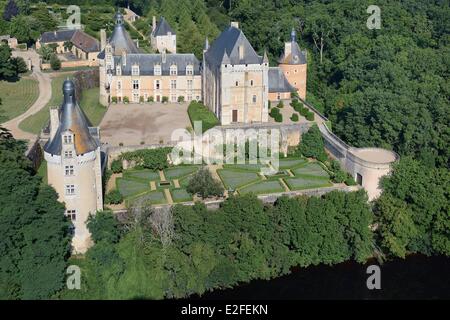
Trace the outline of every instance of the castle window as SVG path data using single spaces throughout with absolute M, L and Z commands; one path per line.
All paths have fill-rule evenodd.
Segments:
M 187 80 L 187 86 L 188 90 L 191 90 L 193 87 L 193 80 Z
M 252 100 L 253 103 L 256 103 L 257 99 L 257 96 L 255 95 L 253 95 Z
M 116 68 L 116 75 L 119 76 L 121 75 L 121 68 L 119 64 Z
M 72 221 L 76 221 L 76 210 L 66 210 L 66 216 Z
M 192 65 L 188 65 L 186 68 L 186 75 L 193 75 L 193 67 Z
M 73 154 L 71 150 L 66 151 L 64 153 L 64 157 L 67 158 L 72 158 L 73 156 Z
M 176 94 L 172 94 L 174 95 L 171 95 L 171 101 L 173 102 L 177 102 L 177 98 Z
M 65 176 L 70 176 L 74 175 L 74 166 L 72 165 L 67 165 L 69 166 L 65 166 Z
M 294 69 L 294 73 L 297 73 L 297 69 Z
M 154 68 L 154 75 L 161 75 L 161 65 L 157 64 L 159 65 L 155 65 Z
M 193 95 L 189 94 L 187 96 L 187 101 L 192 101 L 192 96 Z
M 254 83 L 253 80 L 250 80 L 250 84 L 252 87 Z
M 138 90 L 139 88 L 139 80 L 132 80 L 132 86 L 133 90 Z
M 65 188 L 65 194 L 68 195 L 74 195 L 75 193 L 75 186 L 72 184 L 68 185 L 66 185 Z
M 170 75 L 177 75 L 177 67 L 176 65 L 172 65 L 171 67 L 170 65 Z
M 175 80 L 171 80 L 170 84 L 171 82 L 171 89 L 176 89 L 177 87 L 177 81 Z
M 117 83 L 117 90 L 121 90 L 122 88 L 122 81 L 118 80 Z
M 139 66 L 137 65 L 133 65 L 132 68 L 132 76 L 138 76 L 139 74 Z
M 155 80 L 155 89 L 158 90 L 160 89 L 160 80 Z
M 140 98 L 138 93 L 134 93 L 133 96 L 133 102 L 139 102 Z
M 239 82 L 237 80 L 235 83 L 236 86 L 239 86 Z
M 72 139 L 72 135 L 64 135 L 63 138 L 64 144 L 71 144 L 73 143 Z

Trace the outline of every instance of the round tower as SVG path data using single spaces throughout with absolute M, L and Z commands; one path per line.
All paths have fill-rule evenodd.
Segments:
M 293 87 L 296 88 L 300 98 L 305 99 L 306 97 L 307 64 L 307 54 L 306 50 L 302 51 L 299 46 L 296 40 L 296 33 L 293 27 L 291 34 L 291 38 L 289 42 L 285 42 L 284 52 L 279 60 L 279 66 L 282 70 L 286 78 Z
M 95 214 L 97 210 L 103 210 L 100 146 L 98 139 L 98 130 L 91 128 L 88 120 L 77 103 L 75 97 L 75 87 L 72 81 L 66 80 L 63 85 L 64 101 L 59 109 L 51 109 L 51 136 L 44 148 L 44 155 L 47 165 L 48 183 L 55 188 L 59 196 L 59 201 L 64 202 L 66 207 L 66 215 L 71 221 L 73 225 L 73 235 L 72 244 L 74 253 L 84 253 L 91 244 L 90 233 L 86 225 L 89 214 Z

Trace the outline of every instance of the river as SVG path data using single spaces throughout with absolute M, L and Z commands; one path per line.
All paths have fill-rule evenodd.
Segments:
M 319 265 L 306 268 L 293 268 L 290 274 L 270 280 L 254 280 L 249 283 L 240 285 L 232 289 L 218 290 L 204 294 L 200 299 L 204 300 L 231 299 L 246 300 L 244 299 L 278 300 L 301 299 L 424 299 L 450 299 L 450 259 L 442 256 L 427 257 L 420 255 L 413 255 L 403 259 L 397 259 L 387 262 L 380 266 L 381 276 L 381 290 L 368 290 L 366 284 L 366 280 L 370 275 L 366 273 L 367 266 L 378 263 L 374 260 L 363 265 L 355 262 L 346 262 L 331 266 Z

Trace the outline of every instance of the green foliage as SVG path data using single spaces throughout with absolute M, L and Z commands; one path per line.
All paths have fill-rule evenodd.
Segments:
M 0 47 L 0 79 L 9 79 L 14 77 L 17 76 L 17 69 L 13 59 L 11 57 L 11 49 L 5 44 L 1 44 Z
M 450 179 L 449 170 L 437 168 L 428 168 L 419 162 L 408 157 L 404 157 L 395 165 L 392 175 L 382 179 L 381 185 L 384 191 L 378 202 L 376 213 L 380 223 L 381 237 L 384 237 L 384 244 L 388 252 L 397 256 L 404 256 L 406 252 L 417 252 L 425 254 L 439 254 L 450 255 L 450 221 L 449 217 Z M 398 216 L 394 215 L 393 210 L 397 210 Z
M 184 96 L 178 96 L 177 101 L 180 103 L 184 102 L 185 99 Z
M 279 123 L 282 122 L 283 122 L 283 115 L 281 113 L 277 113 L 279 114 L 275 115 L 275 121 Z
M 49 61 L 51 57 L 54 53 L 54 49 L 51 47 L 47 45 L 42 45 L 37 51 L 43 60 L 44 61 Z
M 162 103 L 167 103 L 169 100 L 170 99 L 166 96 L 163 96 L 162 99 Z
M 89 216 L 87 224 L 93 240 L 96 242 L 100 242 L 104 241 L 112 244 L 118 242 L 120 235 L 120 231 L 118 227 L 118 222 L 112 211 L 107 210 L 103 211 L 97 211 L 97 213 Z
M 279 109 L 277 108 L 273 108 L 271 109 L 270 110 L 269 114 L 272 118 L 276 119 L 276 118 L 280 113 Z
M 113 103 L 117 103 L 118 99 L 117 96 L 112 96 L 111 99 L 112 104 Z
M 123 98 L 123 102 L 125 103 L 129 103 L 129 97 L 128 96 L 124 96 Z
M 147 100 L 147 102 L 154 102 L 154 97 L 153 96 L 149 96 Z
M 193 100 L 188 107 L 188 114 L 191 122 L 191 126 L 195 129 L 195 121 L 202 121 L 202 133 L 213 127 L 220 124 L 219 120 L 217 118 L 213 112 L 212 112 L 205 106 L 199 102 Z
M 308 121 L 314 121 L 314 116 L 315 116 L 313 112 L 308 112 L 305 117 Z
M 0 275 L 0 299 L 48 299 L 65 285 L 65 279 L 66 259 L 70 251 L 69 223 L 64 215 L 64 205 L 58 202 L 58 196 L 54 189 L 41 183 L 41 178 L 35 175 L 30 166 L 29 160 L 24 156 L 25 144 L 14 140 L 8 132 L 1 130 L 0 135 Z
M 105 199 L 105 203 L 108 204 L 119 204 L 123 202 L 123 198 L 121 194 L 118 189 L 115 189 L 106 194 Z
M 161 170 L 168 167 L 168 163 L 167 158 L 168 154 L 170 153 L 172 148 L 166 147 L 167 148 L 148 149 L 144 149 L 131 152 L 122 153 L 118 159 L 121 160 L 135 161 L 137 166 L 140 167 L 153 170 Z
M 205 198 L 212 196 L 222 196 L 224 191 L 224 190 L 220 182 L 215 180 L 212 176 L 211 173 L 207 167 L 202 167 L 189 179 L 189 183 L 186 189 L 189 193 L 193 195 L 198 194 L 200 197 Z
M 297 113 L 293 113 L 290 119 L 295 122 L 298 122 L 299 118 L 298 114 Z
M 53 70 L 57 70 L 61 69 L 61 62 L 55 53 L 50 56 L 50 65 Z
M 277 105 L 277 108 L 283 108 L 284 106 L 284 104 L 282 100 L 280 100 Z
M 12 58 L 13 64 L 15 65 L 17 74 L 25 73 L 28 72 L 28 67 L 25 61 L 22 57 L 14 57 L 16 58 Z
M 313 125 L 307 132 L 302 134 L 302 138 L 300 142 L 298 147 L 301 154 L 306 157 L 311 157 L 323 162 L 328 158 L 324 150 L 324 143 L 323 138 L 317 125 Z
M 121 173 L 123 170 L 122 160 L 118 159 L 116 159 L 111 162 L 111 169 L 113 173 Z

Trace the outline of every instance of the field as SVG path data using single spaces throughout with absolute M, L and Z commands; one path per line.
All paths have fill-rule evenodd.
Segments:
M 39 95 L 39 89 L 38 82 L 34 79 L 27 77 L 23 77 L 17 82 L 0 81 L 0 98 L 2 102 L 0 106 L 0 122 L 5 122 L 20 115 L 29 109 L 37 99 Z
M 63 82 L 67 79 L 68 75 L 65 74 L 52 78 L 52 96 L 48 104 L 38 112 L 22 121 L 19 125 L 20 129 L 35 134 L 39 134 L 41 130 L 49 120 L 49 108 L 52 106 L 61 106 L 63 98 L 62 87 Z M 94 126 L 98 125 L 103 117 L 104 113 L 106 112 L 106 108 L 99 104 L 99 88 L 91 88 L 93 89 L 84 90 L 82 98 L 80 102 L 80 106 L 83 110 L 90 121 Z

